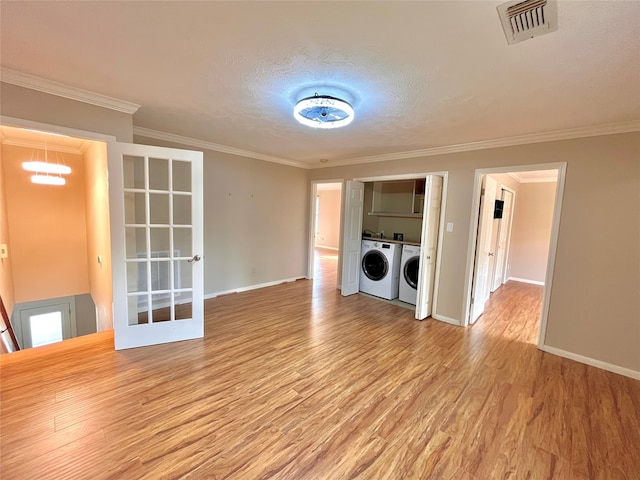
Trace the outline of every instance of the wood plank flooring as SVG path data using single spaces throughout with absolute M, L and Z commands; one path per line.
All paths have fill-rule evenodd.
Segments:
M 316 278 L 206 301 L 205 339 L 117 352 L 113 351 L 111 334 L 104 333 L 0 357 L 0 475 L 3 480 L 52 479 L 448 479 L 465 480 L 510 479 L 640 479 L 640 382 L 541 352 L 535 346 L 542 288 L 512 282 L 497 290 L 475 327 L 464 329 L 432 320 L 414 321 L 412 311 L 360 295 L 343 298 L 335 289 L 335 252 L 323 251 L 319 256 Z

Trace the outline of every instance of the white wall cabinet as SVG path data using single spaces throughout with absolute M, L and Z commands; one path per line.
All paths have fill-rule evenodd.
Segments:
M 374 182 L 373 189 L 373 194 L 372 209 L 369 215 L 402 217 L 413 218 L 422 218 L 422 214 L 424 202 L 425 183 L 425 179 L 417 179 L 413 180 L 381 181 Z

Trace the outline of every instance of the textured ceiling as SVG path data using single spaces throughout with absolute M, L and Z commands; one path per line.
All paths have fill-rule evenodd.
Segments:
M 497 1 L 402 2 L 20 2 L 0 1 L 1 67 L 139 104 L 134 125 L 301 163 L 328 166 L 351 159 L 562 130 L 639 121 L 640 108 L 640 1 L 558 2 L 558 31 L 515 45 L 507 45 L 496 11 Z M 334 88 L 347 91 L 356 110 L 356 119 L 350 126 L 337 130 L 314 130 L 296 123 L 291 112 L 296 100 L 312 92 L 331 93 Z

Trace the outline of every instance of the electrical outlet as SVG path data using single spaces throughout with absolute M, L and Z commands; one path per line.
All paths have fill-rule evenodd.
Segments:
M 7 244 L 0 244 L 0 259 L 3 259 L 8 257 L 8 255 Z

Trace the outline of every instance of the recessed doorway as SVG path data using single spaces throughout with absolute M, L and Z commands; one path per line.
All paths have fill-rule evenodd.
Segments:
M 542 306 L 539 316 L 538 346 L 543 342 L 548 309 L 564 184 L 565 163 L 512 167 L 476 170 L 473 211 L 467 270 L 468 288 L 465 303 L 465 326 L 480 321 L 491 304 L 490 298 L 509 282 L 542 286 Z

